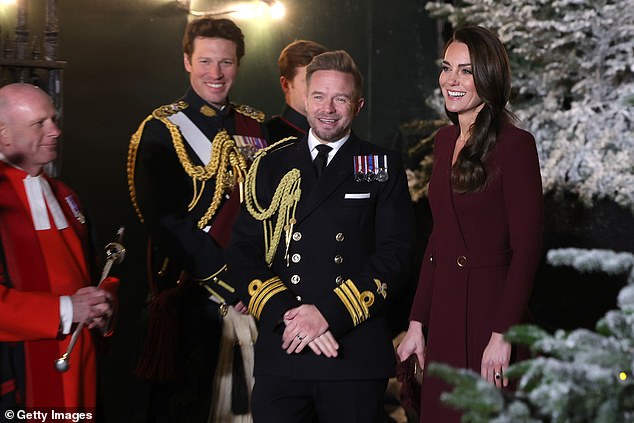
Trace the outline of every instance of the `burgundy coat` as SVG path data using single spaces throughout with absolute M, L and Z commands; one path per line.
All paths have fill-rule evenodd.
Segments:
M 534 278 L 540 260 L 543 222 L 543 200 L 540 171 L 535 141 L 531 134 L 507 124 L 500 133 L 496 145 L 485 162 L 488 180 L 485 188 L 475 193 L 459 194 L 453 192 L 450 183 L 451 162 L 459 128 L 454 125 L 442 129 L 435 139 L 434 164 L 430 182 L 429 197 L 434 226 L 426 248 L 410 319 L 421 322 L 428 328 L 426 362 L 443 362 L 455 367 L 470 368 L 479 374 L 482 355 L 492 332 L 504 332 L 525 319 Z M 459 420 L 458 413 L 448 413 L 440 408 L 438 397 L 448 387 L 435 378 L 425 378 L 423 384 L 421 421 L 446 423 Z

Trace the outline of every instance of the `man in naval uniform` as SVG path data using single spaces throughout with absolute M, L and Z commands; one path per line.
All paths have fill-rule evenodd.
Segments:
M 234 289 L 215 277 L 225 266 L 223 250 L 238 212 L 247 165 L 254 152 L 265 145 L 261 130 L 264 115 L 248 106 L 239 106 L 229 102 L 228 95 L 236 77 L 245 49 L 243 33 L 231 20 L 205 17 L 190 22 L 186 27 L 183 40 L 184 66 L 190 77 L 190 89 L 179 101 L 159 108 L 145 119 L 131 140 L 128 159 L 128 180 L 132 201 L 149 234 L 152 272 L 148 334 L 137 370 L 142 379 L 150 380 L 148 420 L 207 421 L 222 329 L 222 315 L 230 305 L 243 314 L 247 308 L 239 301 Z
M 305 40 L 296 40 L 285 47 L 279 56 L 278 63 L 280 74 L 280 85 L 284 94 L 285 104 L 283 111 L 266 122 L 267 139 L 273 142 L 292 136 L 302 139 L 307 134 L 309 126 L 306 116 L 305 100 L 306 96 L 306 68 L 314 56 L 327 51 L 325 47 L 313 41 Z
M 113 309 L 114 291 L 118 282 L 109 279 L 97 289 L 94 285 L 91 250 L 86 219 L 76 195 L 64 184 L 47 176 L 42 168 L 57 157 L 57 140 L 61 133 L 56 124 L 56 111 L 50 97 L 40 89 L 30 84 L 14 83 L 0 88 L 0 414 L 7 419 L 7 410 L 19 408 L 91 413 L 94 417 L 97 400 L 97 364 L 92 329 L 101 328 L 101 335 L 108 334 Z M 56 372 L 55 363 L 68 348 L 72 335 L 80 322 L 85 325 L 78 333 L 74 347 L 67 360 L 69 366 L 66 372 Z
M 394 374 L 396 362 L 390 334 L 386 325 L 385 312 L 387 304 L 397 293 L 409 266 L 414 232 L 414 217 L 403 165 L 397 154 L 359 139 L 351 130 L 352 122 L 363 106 L 362 77 L 351 57 L 342 50 L 317 55 L 307 68 L 307 115 L 311 128 L 306 138 L 274 144 L 256 157 L 247 178 L 247 198 L 238 218 L 227 253 L 228 272 L 222 278 L 236 288 L 259 324 L 259 333 L 255 348 L 255 385 L 252 396 L 254 422 L 377 422 L 382 414 L 384 394 L 388 378 Z

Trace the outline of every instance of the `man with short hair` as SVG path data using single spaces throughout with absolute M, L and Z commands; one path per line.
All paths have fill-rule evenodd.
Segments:
M 388 378 L 394 374 L 396 362 L 390 334 L 386 325 L 385 312 L 388 301 L 397 293 L 409 268 L 414 234 L 413 212 L 403 165 L 398 154 L 361 140 L 351 130 L 352 123 L 364 104 L 362 96 L 363 79 L 351 57 L 343 50 L 316 55 L 307 69 L 307 89 L 306 108 L 311 131 L 301 140 L 289 140 L 273 145 L 257 157 L 247 177 L 247 199 L 234 227 L 230 246 L 227 250 L 228 272 L 221 277 L 236 287 L 251 313 L 259 322 L 259 333 L 255 348 L 255 385 L 252 396 L 254 422 L 353 422 L 377 422 L 383 413 L 383 400 Z
M 224 315 L 231 317 L 236 310 L 246 313 L 233 288 L 216 278 L 225 266 L 224 247 L 237 214 L 248 162 L 256 150 L 266 145 L 260 128 L 265 116 L 251 107 L 231 103 L 228 97 L 236 78 L 245 49 L 243 32 L 232 20 L 204 17 L 188 22 L 183 38 L 184 66 L 189 75 L 191 87 L 179 101 L 158 108 L 144 120 L 130 142 L 128 161 L 128 177 L 131 199 L 151 238 L 151 276 L 148 334 L 137 371 L 142 378 L 150 381 L 148 421 L 207 421 L 210 409 L 214 374 L 218 361 Z M 244 345 L 245 351 L 249 348 L 249 339 Z M 227 337 L 235 337 L 232 329 Z
M 0 87 L 0 409 L 5 417 L 4 410 L 20 408 L 34 409 L 53 408 L 59 410 L 95 413 L 96 402 L 96 358 L 91 329 L 101 329 L 102 334 L 107 334 L 113 312 L 115 281 L 109 279 L 100 289 L 93 286 L 92 256 L 85 215 L 75 194 L 64 184 L 47 176 L 43 170 L 44 166 L 56 159 L 58 139 L 61 133 L 56 124 L 57 113 L 50 97 L 38 87 L 29 84 L 15 83 Z M 69 369 L 62 373 L 56 371 L 55 363 L 68 348 L 73 332 L 79 323 L 86 325 L 79 332 L 73 351 L 68 358 Z
M 313 41 L 305 40 L 297 40 L 285 46 L 280 55 L 278 61 L 280 76 L 280 83 L 285 99 L 285 105 L 281 115 L 274 116 L 266 122 L 267 138 L 272 142 L 292 136 L 302 138 L 307 134 L 309 126 L 306 116 L 305 102 L 306 92 L 306 68 L 315 55 L 328 51 L 325 47 Z

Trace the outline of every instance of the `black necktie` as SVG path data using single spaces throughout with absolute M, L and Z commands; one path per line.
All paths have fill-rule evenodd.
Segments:
M 321 177 L 320 176 L 323 170 L 327 164 L 329 151 L 330 152 L 333 148 L 324 144 L 318 144 L 315 148 L 319 151 L 313 162 L 313 167 L 317 177 Z

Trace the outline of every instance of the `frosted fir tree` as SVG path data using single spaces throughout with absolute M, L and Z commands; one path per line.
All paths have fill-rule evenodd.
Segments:
M 416 120 L 400 125 L 400 131 L 405 137 L 413 135 L 425 134 L 416 144 L 408 149 L 407 154 L 410 158 L 418 157 L 422 157 L 415 169 L 408 168 L 406 171 L 410 194 L 413 201 L 417 202 L 428 195 L 429 181 L 433 165 L 433 143 L 435 135 L 439 129 L 451 123 L 445 119 L 439 119 L 437 120 Z
M 627 284 L 618 295 L 618 310 L 609 311 L 596 325 L 596 333 L 583 328 L 569 332 L 559 330 L 552 335 L 535 326 L 527 325 L 513 327 L 505 336 L 512 342 L 528 345 L 538 357 L 510 366 L 505 375 L 517 382 L 517 391 L 504 391 L 485 381 L 476 373 L 435 363 L 429 363 L 429 372 L 457 386 L 451 393 L 443 394 L 443 400 L 457 408 L 464 410 L 463 422 L 483 423 L 584 422 L 609 423 L 634 422 L 634 255 L 630 253 L 617 253 L 607 250 L 586 250 L 570 248 L 550 251 L 547 256 L 549 264 L 572 266 L 581 272 L 603 272 L 613 275 L 628 274 Z
M 534 134 L 538 144 L 545 192 L 573 192 L 587 205 L 598 199 L 607 198 L 634 212 L 634 0 L 457 0 L 455 5 L 441 2 L 428 2 L 426 6 L 432 17 L 445 17 L 455 26 L 467 23 L 482 25 L 496 32 L 507 48 L 511 59 L 514 93 L 511 106 L 525 128 Z M 430 101 L 438 106 L 439 94 Z

